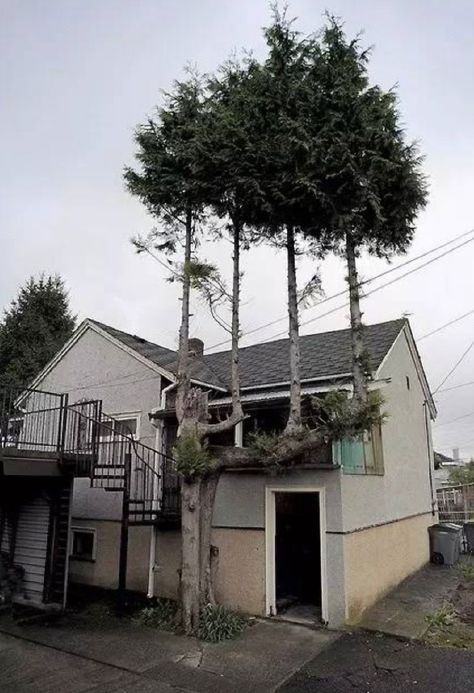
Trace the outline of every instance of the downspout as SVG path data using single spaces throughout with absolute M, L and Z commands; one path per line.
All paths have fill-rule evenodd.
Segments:
M 433 466 L 432 462 L 434 458 L 433 451 L 432 443 L 429 425 L 429 421 L 428 404 L 426 399 L 423 404 L 425 424 L 427 447 L 428 454 L 429 472 L 430 489 L 431 501 L 431 510 L 433 517 L 436 513 L 437 495 L 434 491 L 433 484 Z
M 148 580 L 147 599 L 153 599 L 155 595 L 155 572 L 157 567 L 156 562 L 156 544 L 158 536 L 158 530 L 156 524 L 153 524 L 150 539 L 149 555 L 148 576 Z M 161 393 L 160 404 L 157 411 L 164 410 L 166 406 L 166 394 L 176 387 L 176 383 L 172 383 L 163 389 Z M 159 444 L 155 447 L 159 448 L 158 453 L 162 452 L 163 432 L 163 423 L 161 420 L 157 427 L 157 441 L 159 438 Z

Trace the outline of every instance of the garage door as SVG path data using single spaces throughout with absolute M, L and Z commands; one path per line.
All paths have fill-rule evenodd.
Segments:
M 25 597 L 35 602 L 42 602 L 44 586 L 47 551 L 50 508 L 45 498 L 38 496 L 21 506 L 18 520 L 14 559 L 14 563 L 23 567 L 24 571 L 23 590 Z

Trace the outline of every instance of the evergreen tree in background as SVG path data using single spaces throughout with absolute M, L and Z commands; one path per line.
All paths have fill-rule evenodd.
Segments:
M 70 337 L 75 327 L 75 318 L 70 312 L 68 295 L 62 280 L 58 275 L 46 277 L 42 274 L 37 280 L 32 276 L 20 290 L 17 297 L 5 311 L 0 327 L 0 384 L 8 386 L 25 386 L 34 378 Z

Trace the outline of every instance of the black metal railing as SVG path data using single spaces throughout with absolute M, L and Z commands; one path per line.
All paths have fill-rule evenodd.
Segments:
M 109 491 L 126 491 L 129 498 L 129 513 L 131 520 L 142 521 L 153 520 L 162 510 L 163 489 L 162 484 L 162 472 L 168 461 L 167 456 L 137 440 L 132 431 L 124 430 L 124 423 L 102 413 L 94 423 L 97 433 L 97 452 L 91 484 L 95 488 L 103 488 Z
M 67 401 L 67 395 L 25 388 L 3 387 L 0 391 L 0 448 L 12 448 L 48 452 L 56 452 L 60 450 L 62 445 L 63 417 Z
M 67 394 L 59 394 L 27 388 L 0 389 L 0 449 L 10 448 L 9 453 L 55 453 L 59 459 L 71 465 L 78 476 L 90 476 L 92 487 L 121 492 L 126 487 L 130 502 L 130 517 L 138 519 L 153 520 L 159 512 L 170 514 L 179 513 L 180 493 L 174 459 L 136 440 L 132 431 L 127 431 L 123 421 L 119 421 L 103 413 L 101 400 L 87 400 L 70 403 Z

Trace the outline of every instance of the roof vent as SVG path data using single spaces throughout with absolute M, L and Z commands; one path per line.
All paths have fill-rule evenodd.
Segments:
M 189 355 L 193 357 L 202 357 L 204 352 L 204 343 L 201 339 L 197 338 L 190 338 L 188 342 L 189 348 Z

